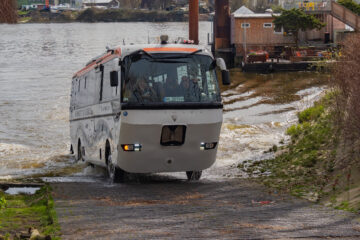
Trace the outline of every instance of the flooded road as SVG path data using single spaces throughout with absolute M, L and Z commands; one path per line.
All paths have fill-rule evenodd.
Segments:
M 102 53 L 106 47 L 122 44 L 154 42 L 159 34 L 168 34 L 172 40 L 181 37 L 187 36 L 187 23 L 103 23 L 89 24 L 73 23 L 71 24 L 48 24 L 0 25 L 0 174 L 0 180 L 28 177 L 56 177 L 60 181 L 70 181 L 75 178 L 86 178 L 90 180 L 95 176 L 102 176 L 102 172 L 87 168 L 83 165 L 74 164 L 74 159 L 68 154 L 70 145 L 68 113 L 71 76 L 91 58 Z M 236 71 L 232 71 L 232 86 L 223 89 L 224 113 L 224 120 L 216 165 L 204 172 L 204 178 L 232 177 L 239 174 L 233 166 L 241 161 L 262 158 L 263 152 L 284 139 L 284 129 L 296 120 L 296 111 L 308 106 L 316 99 L 325 87 L 327 76 L 311 73 L 295 73 L 260 75 L 256 74 L 246 74 Z M 206 44 L 207 33 L 211 32 L 211 24 L 207 22 L 200 22 L 200 44 Z M 175 175 L 184 178 L 183 174 Z

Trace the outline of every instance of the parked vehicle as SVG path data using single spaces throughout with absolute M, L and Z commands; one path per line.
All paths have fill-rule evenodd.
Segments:
M 70 112 L 71 149 L 78 160 L 101 166 L 106 167 L 109 177 L 113 181 L 124 181 L 126 174 L 133 173 L 176 172 L 183 171 L 187 173 L 188 179 L 200 179 L 202 170 L 208 168 L 215 162 L 222 120 L 222 111 L 223 105 L 215 69 L 217 65 L 222 69 L 223 84 L 230 84 L 229 73 L 222 59 L 214 60 L 211 53 L 204 48 L 196 45 L 176 44 L 166 44 L 156 45 L 129 45 L 107 50 L 104 54 L 91 60 L 85 67 L 74 75 L 72 82 Z

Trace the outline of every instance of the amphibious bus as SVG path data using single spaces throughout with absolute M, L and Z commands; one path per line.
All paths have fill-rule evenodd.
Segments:
M 220 67 L 224 86 L 230 84 L 229 73 L 222 58 L 214 59 L 211 53 L 205 48 L 197 45 L 181 44 L 168 44 L 165 40 L 161 44 L 141 45 L 126 45 L 107 50 L 104 54 L 93 59 L 82 69 L 73 76 L 72 82 L 70 108 L 70 122 L 71 150 L 75 155 L 76 159 L 106 168 L 110 181 L 123 182 L 128 173 L 186 172 L 188 180 L 199 180 L 203 169 L 208 168 L 215 162 L 222 122 L 222 111 L 223 107 L 216 72 L 216 66 Z

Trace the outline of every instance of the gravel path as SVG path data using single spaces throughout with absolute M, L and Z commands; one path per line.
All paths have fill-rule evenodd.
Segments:
M 360 216 L 346 212 L 335 210 L 311 203 L 285 195 L 276 194 L 263 187 L 246 180 L 236 179 L 202 180 L 198 182 L 190 182 L 169 176 L 159 175 L 151 175 L 138 180 L 124 184 L 110 185 L 106 182 L 84 183 L 53 183 L 55 204 L 63 234 L 63 239 L 291 239 L 295 238 L 308 239 L 360 239 L 360 222 L 356 219 Z

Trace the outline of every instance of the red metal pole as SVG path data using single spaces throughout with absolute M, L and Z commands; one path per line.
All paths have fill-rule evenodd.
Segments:
M 199 42 L 199 38 L 198 34 L 199 30 L 199 0 L 189 0 L 189 40 L 193 40 L 195 44 L 198 44 Z

